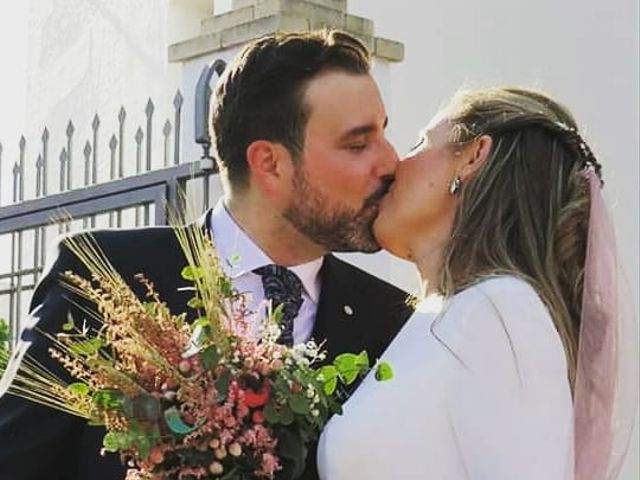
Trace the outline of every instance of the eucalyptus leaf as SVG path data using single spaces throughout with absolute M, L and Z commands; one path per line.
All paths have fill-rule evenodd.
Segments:
M 182 278 L 188 281 L 195 281 L 201 279 L 204 275 L 204 269 L 201 267 L 188 265 L 182 269 L 181 274 Z
M 185 423 L 182 419 L 179 412 L 176 407 L 172 407 L 164 411 L 165 421 L 170 430 L 175 433 L 181 435 L 186 435 L 194 431 L 201 426 L 202 422 L 203 421 L 199 421 L 196 425 L 191 426 Z
M 337 387 L 338 379 L 338 370 L 335 366 L 331 365 L 325 365 L 319 369 L 317 375 L 317 379 L 322 385 L 323 390 L 326 395 L 332 395 L 335 391 Z
M 348 385 L 354 382 L 360 372 L 360 368 L 358 367 L 359 359 L 358 355 L 350 353 L 346 353 L 339 355 L 334 359 L 333 364 L 337 369 L 341 380 Z
M 116 432 L 109 432 L 104 436 L 103 441 L 103 446 L 107 451 L 112 452 L 117 452 L 121 447 L 121 434 Z
M 212 345 L 200 352 L 200 360 L 204 368 L 208 370 L 213 370 L 218 364 L 221 358 L 221 356 L 216 347 Z
M 0 318 L 0 343 L 3 343 L 8 341 L 10 337 L 9 334 L 10 330 L 8 324 L 4 319 Z
M 203 308 L 204 305 L 200 297 L 195 296 L 188 300 L 187 305 L 189 307 L 194 309 L 198 309 Z
M 230 279 L 227 278 L 223 276 L 221 276 L 218 280 L 218 286 L 221 293 L 224 297 L 232 297 L 234 294 L 234 289 Z
M 375 375 L 376 380 L 381 381 L 387 381 L 392 379 L 394 375 L 393 369 L 390 364 L 384 361 L 378 363 L 376 370 Z
M 98 337 L 78 342 L 73 343 L 69 346 L 69 350 L 73 353 L 77 355 L 84 356 L 88 356 L 96 354 L 100 348 L 104 346 L 104 343 L 102 339 Z
M 305 395 L 299 394 L 293 394 L 288 399 L 288 404 L 292 411 L 297 414 L 302 415 L 307 415 L 310 411 L 309 399 L 307 399 Z
M 285 465 L 285 478 L 290 478 L 295 479 L 300 477 L 304 470 L 307 451 L 304 441 L 301 437 L 299 432 L 288 428 L 278 428 L 275 433 L 278 440 L 277 447 L 277 455 L 286 460 Z
M 76 383 L 72 383 L 67 386 L 67 390 L 73 393 L 78 395 L 85 396 L 89 394 L 91 390 L 89 386 L 87 384 L 80 382 L 74 382 Z
M 338 377 L 335 377 L 330 380 L 324 383 L 323 386 L 323 391 L 328 395 L 333 395 L 336 390 L 338 383 Z
M 123 408 L 124 394 L 118 390 L 114 389 L 104 389 L 95 392 L 92 397 L 93 403 L 102 408 L 110 410 L 118 410 Z
M 343 371 L 350 370 L 356 368 L 358 357 L 356 354 L 350 353 L 344 353 L 339 355 L 334 359 L 333 364 L 338 370 L 341 374 Z
M 70 312 L 67 316 L 67 320 L 66 322 L 62 324 L 62 329 L 64 332 L 68 332 L 73 331 L 75 327 L 74 320 Z
M 294 415 L 292 411 L 287 405 L 283 405 L 280 409 L 280 420 L 279 422 L 283 425 L 289 425 L 293 423 L 295 418 L 294 419 Z
M 155 397 L 149 394 L 142 394 L 130 399 L 131 407 L 131 416 L 139 421 L 150 422 L 156 421 L 160 419 L 162 415 L 160 401 Z
M 278 411 L 270 401 L 265 407 L 263 411 L 266 421 L 271 424 L 276 424 L 280 422 L 280 415 Z
M 220 400 L 224 401 L 227 397 L 229 389 L 231 377 L 231 373 L 229 370 L 225 370 L 215 382 L 215 387 L 218 393 Z
M 357 355 L 356 364 L 361 370 L 361 371 L 365 371 L 369 369 L 370 363 L 369 357 L 365 349 L 359 355 Z

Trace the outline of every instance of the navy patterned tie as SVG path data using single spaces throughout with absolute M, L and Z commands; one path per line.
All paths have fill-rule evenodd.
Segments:
M 294 319 L 297 315 L 302 303 L 302 283 L 296 274 L 284 267 L 275 264 L 271 264 L 253 270 L 253 272 L 261 276 L 264 290 L 265 299 L 272 301 L 272 306 L 274 309 L 283 303 L 282 316 L 280 324 L 281 334 L 277 341 L 281 344 L 291 346 L 293 345 L 293 327 Z

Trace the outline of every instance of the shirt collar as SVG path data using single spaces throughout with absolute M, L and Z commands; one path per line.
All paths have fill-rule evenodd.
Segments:
M 234 279 L 251 272 L 257 268 L 274 263 L 266 253 L 253 241 L 236 221 L 226 207 L 223 199 L 220 199 L 212 211 L 210 218 L 210 227 L 218 255 L 222 264 L 222 268 L 229 277 Z M 320 294 L 320 277 L 319 272 L 323 262 L 323 256 L 309 262 L 289 267 L 300 279 L 305 290 L 313 302 L 317 304 Z

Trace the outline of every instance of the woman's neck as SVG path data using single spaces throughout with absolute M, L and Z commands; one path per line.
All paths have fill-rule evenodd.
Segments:
M 449 232 L 441 233 L 433 230 L 426 234 L 418 235 L 419 239 L 413 244 L 411 260 L 415 263 L 420 275 L 421 283 L 421 293 L 423 298 L 439 291 L 441 277 L 444 261 L 445 250 L 449 239 Z

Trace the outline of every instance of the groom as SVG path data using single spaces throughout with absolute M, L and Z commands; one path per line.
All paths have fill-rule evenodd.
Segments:
M 315 32 L 266 37 L 248 45 L 228 67 L 218 84 L 212 104 L 211 128 L 214 132 L 225 196 L 201 221 L 211 231 L 220 255 L 237 289 L 252 294 L 254 306 L 266 297 L 262 281 L 270 275 L 285 276 L 298 286 L 297 311 L 282 333 L 295 343 L 313 338 L 325 342 L 329 360 L 341 352 L 367 350 L 372 360 L 379 356 L 408 316 L 404 292 L 332 256 L 330 251 L 356 251 L 373 252 L 379 249 L 371 230 L 380 199 L 392 181 L 398 157 L 384 136 L 387 118 L 380 94 L 370 74 L 370 54 L 357 39 L 340 32 Z M 10 396 L 0 399 L 0 480 L 117 480 L 125 476 L 116 456 L 98 457 L 103 431 L 83 425 L 82 421 Z M 185 284 L 178 274 L 185 263 L 171 229 L 161 227 L 135 230 L 95 232 L 95 237 L 123 277 L 134 284 L 133 276 L 140 271 L 153 281 L 160 295 L 174 312 L 185 310 L 188 294 L 176 289 Z M 49 333 L 59 332 L 70 314 L 81 323 L 83 316 L 58 282 L 60 273 L 69 270 L 81 273 L 85 271 L 65 246 L 60 246 L 57 259 L 34 293 L 31 314 L 33 322 Z M 30 352 L 51 368 L 57 368 L 48 358 L 46 342 L 27 329 L 22 336 L 33 341 Z M 303 479 L 316 479 L 315 450 L 311 449 Z

